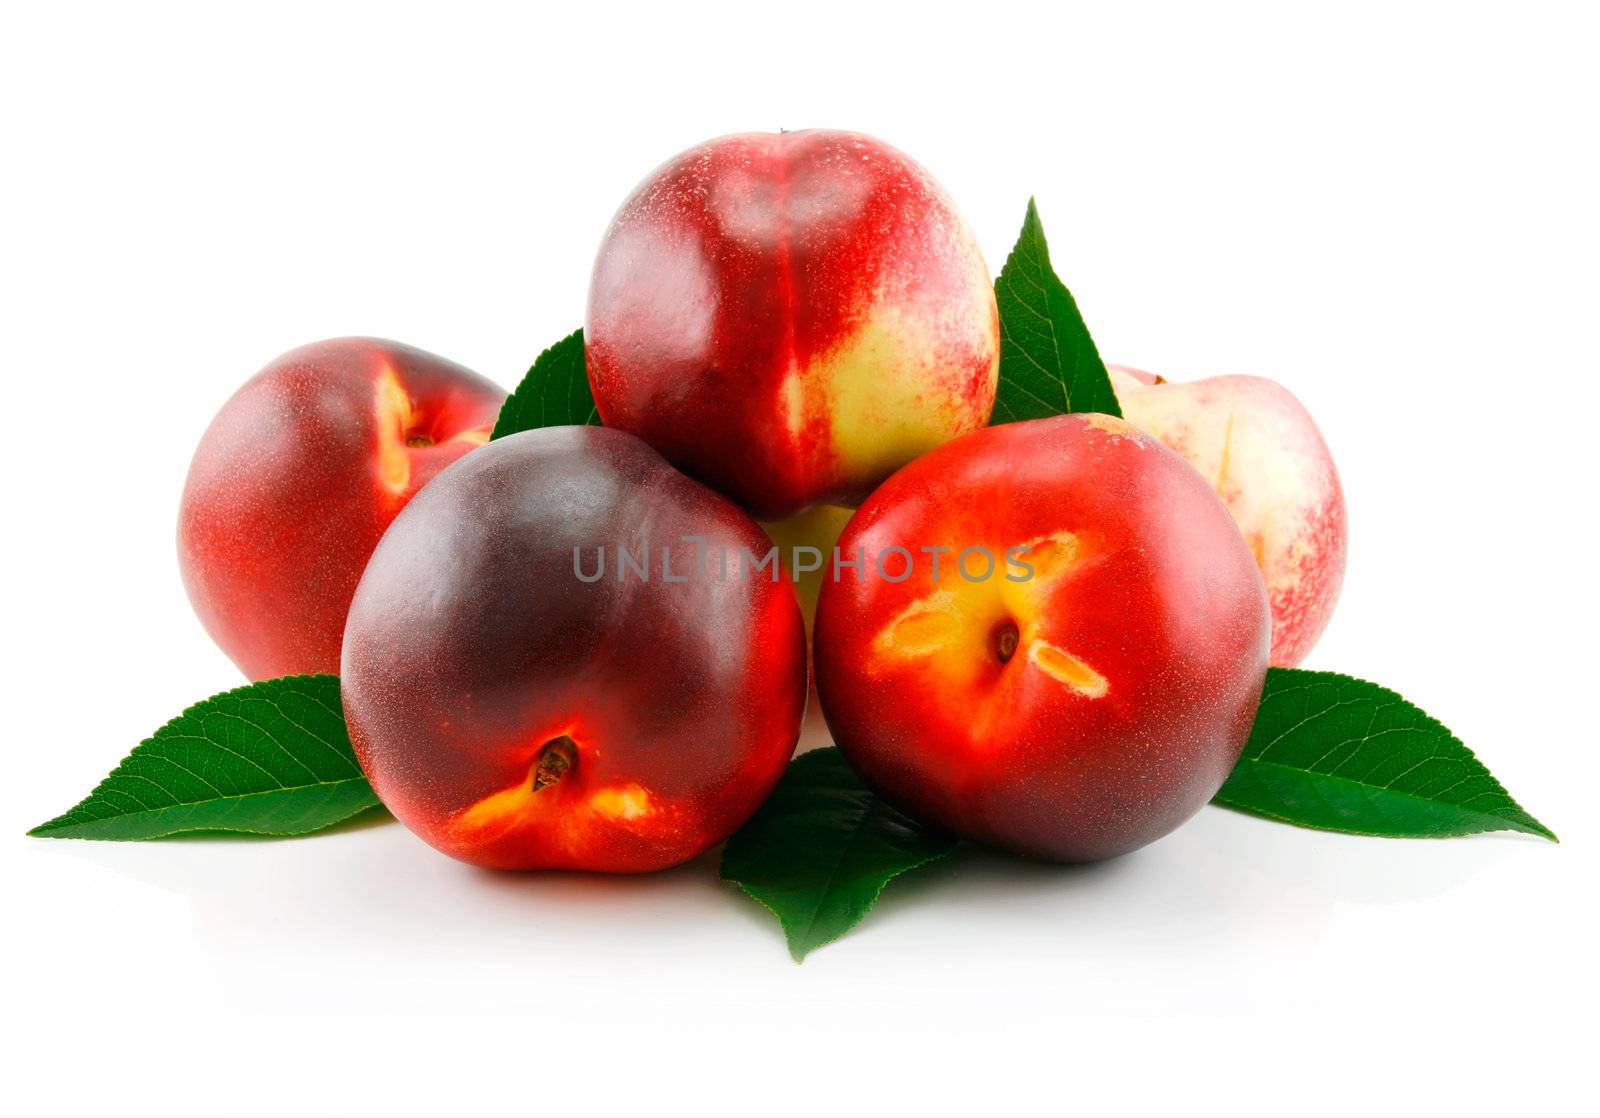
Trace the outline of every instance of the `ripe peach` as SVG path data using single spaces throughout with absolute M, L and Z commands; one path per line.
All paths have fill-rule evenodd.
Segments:
M 855 504 L 895 468 L 957 435 L 985 425 L 994 402 L 998 364 L 998 317 L 991 279 L 974 237 L 941 187 L 913 160 L 878 140 L 849 132 L 814 131 L 726 136 L 685 151 L 652 173 L 623 204 L 602 241 L 591 282 L 585 336 L 589 376 L 602 422 L 642 436 L 679 468 L 727 494 L 762 519 L 784 518 L 814 503 Z
M 818 689 L 833 738 L 867 782 L 909 813 L 975 839 L 1018 852 L 1065 861 L 1097 860 L 1135 849 L 1173 830 L 1209 800 L 1235 765 L 1250 730 L 1266 672 L 1270 620 L 1261 576 L 1225 508 L 1201 476 L 1175 454 L 1122 420 L 1100 415 L 1067 415 L 989 428 L 954 441 L 900 470 L 864 503 L 839 540 L 841 558 L 865 563 L 822 585 L 814 644 Z
M 1319 638 L 1335 607 L 1343 580 L 1347 549 L 1346 508 L 1338 474 L 1324 438 L 1304 406 L 1284 387 L 1265 378 L 1231 375 L 1175 384 L 1139 370 L 1112 366 L 1112 380 L 1124 417 L 1184 457 L 1207 478 L 1232 513 L 1265 578 L 1273 617 L 1271 664 L 1290 668 L 1302 661 Z
M 643 442 L 621 431 L 558 426 L 498 439 L 442 473 L 397 518 L 371 558 L 349 613 L 341 670 L 345 713 L 358 758 L 381 799 L 408 828 L 446 854 L 486 867 L 640 872 L 678 864 L 728 837 L 771 792 L 797 742 L 806 695 L 805 636 L 792 587 L 767 576 L 724 577 L 721 556 L 764 556 L 770 545 L 755 523 L 733 503 L 677 472 Z
M 181 574 L 195 611 L 216 643 L 252 680 L 301 673 L 337 672 L 346 612 L 366 561 L 397 511 L 442 468 L 487 441 L 505 394 L 499 387 L 462 366 L 406 345 L 372 338 L 342 338 L 300 347 L 271 362 L 228 399 L 201 439 L 190 467 L 179 509 L 178 546 Z

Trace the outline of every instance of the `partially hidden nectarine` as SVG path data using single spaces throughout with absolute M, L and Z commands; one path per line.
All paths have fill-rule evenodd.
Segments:
M 1291 668 L 1302 661 L 1322 634 L 1334 610 L 1343 581 L 1347 550 L 1347 516 L 1340 478 L 1325 440 L 1306 408 L 1283 386 L 1261 377 L 1230 375 L 1172 383 L 1138 370 L 1113 365 L 1112 380 L 1124 417 L 1184 457 L 1210 482 L 1229 509 L 1264 575 L 1273 617 L 1271 664 Z
M 794 583 L 809 637 L 813 625 L 817 602 L 823 582 L 831 573 L 831 558 L 840 535 L 851 518 L 854 510 L 843 506 L 817 505 L 784 520 L 761 522 L 761 526 L 776 547 L 783 575 Z
M 337 671 L 346 612 L 365 563 L 394 516 L 437 471 L 487 441 L 505 394 L 498 386 L 460 365 L 406 345 L 372 338 L 340 338 L 300 347 L 272 361 L 228 399 L 205 433 L 192 460 L 179 508 L 178 547 L 181 574 L 195 611 L 216 643 L 251 679 Z

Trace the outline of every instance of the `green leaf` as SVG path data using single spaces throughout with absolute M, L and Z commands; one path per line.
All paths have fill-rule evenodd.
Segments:
M 112 840 L 144 840 L 200 830 L 290 836 L 323 829 L 380 803 L 357 764 L 344 724 L 338 678 L 328 675 L 276 678 L 225 692 L 190 707 L 143 742 L 78 806 L 28 832 L 33 836 Z
M 584 356 L 583 333 L 581 329 L 562 339 L 540 354 L 518 386 L 504 402 L 491 436 L 491 440 L 521 431 L 552 426 L 577 425 L 599 425 L 600 421 L 588 381 Z
M 792 957 L 799 963 L 808 952 L 843 935 L 863 918 L 889 881 L 907 871 L 948 855 L 957 842 L 953 837 L 928 829 L 884 802 L 867 789 L 836 747 L 804 753 L 793 761 L 770 798 L 726 845 L 720 874 L 772 911 L 781 923 Z
M 1510 829 L 1555 840 L 1556 836 L 1519 806 L 1474 754 L 1443 725 L 1396 693 L 1376 684 L 1337 673 L 1271 668 L 1255 723 L 1241 760 L 1214 799 L 1219 805 L 1306 827 L 1350 833 L 1394 837 L 1447 837 Z
M 1001 349 L 997 397 L 991 423 L 995 425 L 1074 412 L 1096 412 L 1118 416 L 1122 415 L 1105 367 L 1071 293 L 1053 271 L 1045 235 L 1034 200 L 1030 199 L 1022 231 L 995 284 L 1001 329 Z

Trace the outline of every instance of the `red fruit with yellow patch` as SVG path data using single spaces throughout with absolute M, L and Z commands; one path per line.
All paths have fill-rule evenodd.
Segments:
M 501 388 L 462 366 L 406 345 L 372 338 L 343 338 L 306 345 L 275 359 L 240 388 L 213 419 L 195 453 L 182 495 L 178 531 L 179 568 L 195 612 L 218 645 L 251 679 L 337 671 L 346 612 L 368 557 L 397 512 L 442 468 L 487 441 L 506 393 Z
M 879 141 L 852 132 L 812 131 L 727 136 L 685 151 L 652 174 L 626 200 L 603 239 L 591 280 L 585 336 L 590 381 L 603 423 L 640 435 L 673 463 L 765 519 L 783 518 L 815 503 L 855 504 L 893 470 L 945 441 L 986 424 L 995 396 L 1000 330 L 991 279 L 975 239 L 940 186 L 913 160 Z
M 759 561 L 771 546 L 755 523 L 731 502 L 674 470 L 646 444 L 625 433 L 594 426 L 534 430 L 497 440 L 443 473 L 399 515 L 373 555 L 350 610 L 341 671 L 345 713 L 358 758 L 382 801 L 413 831 L 446 854 L 492 868 L 642 872 L 681 863 L 729 837 L 770 793 L 796 745 L 806 696 L 805 637 L 790 582 L 740 575 L 745 553 Z
M 840 539 L 841 558 L 866 557 L 863 577 L 845 569 L 824 584 L 816 620 L 815 664 L 823 708 L 836 741 L 867 782 L 914 815 L 997 847 L 1065 862 L 1101 859 L 1133 850 L 1172 831 L 1208 801 L 1235 765 L 1250 729 L 1266 673 L 1270 620 L 1262 579 L 1226 508 L 1197 472 L 1149 436 L 1112 417 L 1071 415 L 988 428 L 934 451 L 897 473 L 864 503 Z

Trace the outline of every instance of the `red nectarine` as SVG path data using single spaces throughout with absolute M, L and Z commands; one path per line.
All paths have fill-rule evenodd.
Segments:
M 1093 860 L 1133 850 L 1171 831 L 1206 803 L 1234 767 L 1248 735 L 1265 678 L 1270 622 L 1261 576 L 1225 508 L 1200 475 L 1173 453 L 1123 420 L 1100 415 L 1070 415 L 994 427 L 958 439 L 900 470 L 862 505 L 839 540 L 843 560 L 866 559 L 862 571 L 842 570 L 823 584 L 815 630 L 815 666 L 823 709 L 837 743 L 866 781 L 911 814 L 999 847 L 1060 861 Z
M 342 338 L 303 346 L 272 361 L 233 395 L 210 424 L 194 455 L 180 503 L 178 546 L 181 574 L 196 613 L 217 644 L 251 679 L 337 671 L 346 611 L 368 557 L 396 513 L 439 470 L 487 440 L 505 395 L 499 387 L 462 366 L 412 347 L 372 338 Z
M 991 279 L 975 239 L 940 186 L 915 161 L 877 140 L 850 132 L 814 131 L 726 136 L 683 152 L 650 175 L 624 203 L 604 237 L 591 280 L 585 336 L 590 380 L 602 422 L 642 436 L 673 463 L 765 519 L 786 517 L 816 502 L 854 504 L 897 467 L 949 439 L 985 424 L 994 403 L 998 362 L 998 317 Z

